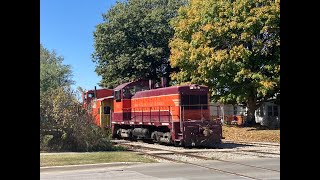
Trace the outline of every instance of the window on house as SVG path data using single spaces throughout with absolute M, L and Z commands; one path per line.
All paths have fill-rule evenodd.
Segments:
M 272 116 L 273 115 L 272 110 L 272 106 L 267 106 L 268 108 L 268 116 Z
M 273 106 L 273 114 L 274 116 L 278 116 L 278 106 Z
M 234 113 L 232 114 L 237 115 L 237 106 L 232 107 L 234 108 Z
M 263 117 L 264 115 L 264 110 L 263 106 L 264 108 L 263 104 L 261 107 L 260 105 L 259 112 L 259 116 Z

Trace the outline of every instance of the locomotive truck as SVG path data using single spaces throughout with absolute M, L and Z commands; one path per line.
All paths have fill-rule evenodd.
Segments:
M 167 87 L 167 84 L 164 78 L 161 78 L 161 84 L 156 84 L 151 80 L 139 80 L 122 84 L 113 89 L 96 89 L 88 91 L 83 94 L 83 107 L 89 110 L 95 119 L 95 124 L 104 128 L 111 128 L 113 137 L 116 138 L 150 140 L 162 144 L 172 144 L 186 147 L 199 146 L 212 147 L 221 142 L 222 136 L 222 128 L 220 118 L 213 119 L 210 115 L 209 100 L 208 95 L 209 91 L 207 86 L 193 84 Z

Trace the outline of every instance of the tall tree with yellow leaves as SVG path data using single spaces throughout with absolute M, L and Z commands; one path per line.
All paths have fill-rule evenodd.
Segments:
M 169 44 L 171 49 L 170 63 L 175 72 L 171 74 L 171 79 L 177 83 L 198 83 L 208 85 L 211 91 L 211 95 L 212 99 L 225 103 L 244 103 L 248 108 L 248 122 L 254 121 L 254 113 L 261 103 L 280 92 L 280 0 L 190 0 L 189 5 L 184 7 L 180 8 L 178 16 L 170 22 L 175 31 L 174 37 Z

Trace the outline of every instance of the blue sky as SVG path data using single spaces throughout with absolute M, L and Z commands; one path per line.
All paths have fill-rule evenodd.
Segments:
M 95 65 L 92 61 L 91 55 L 94 51 L 93 44 L 94 40 L 93 37 L 93 33 L 95 30 L 95 26 L 102 22 L 102 13 L 106 13 L 116 2 L 116 0 L 40 0 L 40 41 L 44 47 L 50 50 L 55 50 L 57 54 L 64 57 L 64 64 L 69 64 L 72 68 L 73 79 L 75 82 L 74 88 L 80 86 L 85 89 L 94 89 L 94 85 L 100 88 L 97 83 L 100 81 L 101 77 L 98 76 L 95 71 Z

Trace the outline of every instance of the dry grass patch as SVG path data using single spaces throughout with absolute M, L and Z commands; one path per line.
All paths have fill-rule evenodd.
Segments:
M 239 127 L 233 126 L 223 125 L 223 134 L 222 132 L 223 138 L 224 136 L 226 140 L 241 141 L 260 142 L 271 142 L 280 143 L 280 130 L 275 130 L 261 129 L 257 127 Z

